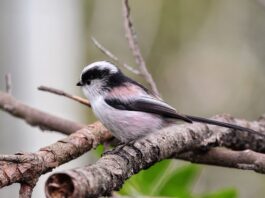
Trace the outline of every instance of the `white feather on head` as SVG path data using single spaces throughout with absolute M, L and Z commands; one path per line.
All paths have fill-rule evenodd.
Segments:
M 82 74 L 89 70 L 93 69 L 94 67 L 95 69 L 98 68 L 100 70 L 109 69 L 110 73 L 117 73 L 119 70 L 115 65 L 107 61 L 98 61 L 93 63 L 92 63 L 88 65 L 82 70 L 80 78 L 81 78 Z

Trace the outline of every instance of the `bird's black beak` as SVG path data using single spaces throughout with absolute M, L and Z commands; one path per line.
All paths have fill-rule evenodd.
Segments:
M 75 85 L 78 86 L 82 86 L 83 85 L 80 81 Z

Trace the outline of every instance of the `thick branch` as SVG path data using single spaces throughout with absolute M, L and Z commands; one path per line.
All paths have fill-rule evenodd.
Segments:
M 229 123 L 248 128 L 252 129 L 258 133 L 252 133 L 245 131 L 240 131 L 212 125 L 205 125 L 212 129 L 208 137 L 203 140 L 202 144 L 209 145 L 210 147 L 215 146 L 220 146 L 228 148 L 235 150 L 244 150 L 249 149 L 261 153 L 265 153 L 265 117 L 262 117 L 257 121 L 248 122 L 248 121 L 241 119 L 236 119 L 227 114 L 224 115 L 218 115 L 212 118 L 222 122 Z
M 65 134 L 70 134 L 82 128 L 86 127 L 87 126 L 79 123 L 78 123 L 65 119 L 58 117 L 42 111 L 26 105 L 17 100 L 13 97 L 10 95 L 6 93 L 0 92 L 0 109 L 1 109 L 7 112 L 16 117 L 20 118 L 24 120 L 29 124 L 33 126 L 38 126 L 40 129 L 45 130 L 58 131 Z
M 88 126 L 84 128 L 57 142 L 49 146 L 42 148 L 37 152 L 33 153 L 21 153 L 13 155 L 0 155 L 0 188 L 9 185 L 13 183 L 19 183 L 24 184 L 25 190 L 29 193 L 29 186 L 34 186 L 39 176 L 47 172 L 60 165 L 78 157 L 96 146 L 101 143 L 106 141 L 110 139 L 111 135 L 101 124 L 97 122 Z
M 26 105 L 18 101 L 8 94 L 0 92 L 0 108 L 14 116 L 23 119 L 33 126 L 38 126 L 43 129 L 55 130 L 67 134 L 71 133 L 75 130 L 81 129 L 68 137 L 49 146 L 41 149 L 35 153 L 19 153 L 15 155 L 0 155 L 0 188 L 4 186 L 9 185 L 16 182 L 21 183 L 20 197 L 30 197 L 33 189 L 40 175 L 45 173 L 53 168 L 58 166 L 75 158 L 90 150 L 94 146 L 102 142 L 109 140 L 111 136 L 109 132 L 99 123 L 96 123 L 88 126 L 60 118 L 41 111 Z M 89 104 L 85 99 L 83 104 Z M 56 89 L 51 89 L 57 91 Z
M 20 195 L 26 196 L 30 197 L 32 189 L 37 181 L 39 176 L 57 166 L 61 163 L 64 163 L 82 154 L 91 148 L 91 142 L 93 138 L 81 138 L 82 134 L 80 137 L 73 138 L 74 144 L 70 144 L 72 136 L 68 137 L 71 139 L 57 142 L 55 145 L 58 149 L 46 149 L 42 149 L 36 153 L 11 155 L 0 155 L 0 185 L 3 186 L 8 185 L 14 182 L 21 182 L 21 186 Z M 194 162 L 245 169 L 254 170 L 264 174 L 263 155 L 255 152 L 235 151 L 228 150 L 224 151 L 219 149 L 210 148 L 209 152 L 205 153 L 200 152 L 198 153 L 196 149 L 184 154 L 177 155 L 176 158 L 189 160 Z M 205 136 L 203 141 L 198 145 L 203 146 L 206 150 L 210 146 L 226 146 L 234 149 L 241 150 L 249 148 L 260 152 L 264 152 L 264 143 L 261 137 L 247 133 L 235 131 L 218 127 L 211 126 L 207 137 Z M 30 124 L 32 119 L 34 124 L 42 126 L 44 125 L 53 126 L 53 129 L 60 131 L 61 129 L 61 118 L 55 118 L 60 122 L 54 121 L 54 117 L 48 114 L 27 106 L 17 101 L 12 97 L 7 94 L 0 92 L 0 107 L 13 114 L 23 119 L 29 120 Z M 264 117 L 257 122 L 252 122 L 250 123 L 243 120 L 235 119 L 229 116 L 218 116 L 219 120 L 236 124 L 254 129 L 254 130 L 264 132 L 265 121 Z M 111 135 L 105 130 L 102 135 L 104 137 L 102 141 L 107 140 Z M 96 135 L 102 126 L 101 124 L 94 131 Z M 66 120 L 65 122 L 66 126 L 73 123 Z M 213 139 L 212 132 L 215 131 L 217 135 Z M 187 125 L 187 130 L 195 125 Z M 49 188 L 53 187 L 60 188 L 51 184 Z M 43 120 L 43 115 L 49 119 Z M 75 140 L 77 139 L 81 139 L 85 142 Z M 61 144 L 66 145 L 65 147 L 60 146 Z M 207 130 L 207 125 L 202 125 L 206 127 L 205 130 Z M 53 147 L 53 145 L 45 148 Z M 73 148 L 80 148 L 78 149 L 71 149 Z M 53 157 L 55 156 L 62 156 L 60 157 Z M 59 192 L 55 190 L 54 192 Z
M 213 146 L 218 146 L 224 144 L 222 140 L 226 137 L 230 137 L 232 141 L 245 141 L 246 138 L 244 133 L 240 133 L 243 135 L 238 135 L 232 139 L 233 130 L 202 124 L 198 123 L 199 124 L 188 124 L 178 125 L 164 129 L 156 133 L 153 133 L 141 139 L 126 145 L 114 149 L 111 153 L 107 154 L 100 159 L 93 165 L 81 168 L 71 170 L 51 175 L 47 181 L 45 189 L 47 197 L 62 197 L 66 195 L 69 197 L 95 197 L 103 195 L 108 195 L 114 190 L 118 190 L 127 178 L 163 159 L 172 158 L 188 151 L 198 150 L 198 148 L 209 149 Z M 235 123 L 241 122 L 242 126 L 246 126 L 264 133 L 264 119 L 259 120 L 259 122 L 248 122 L 241 120 L 233 119 Z M 264 173 L 265 163 L 260 163 L 261 167 L 256 167 L 258 172 Z M 222 118 L 228 120 L 232 123 L 230 117 L 223 116 Z M 257 140 L 260 138 L 253 134 L 253 140 Z M 265 144 L 265 138 L 260 143 L 264 146 Z M 253 149 L 260 150 L 258 147 L 254 146 Z M 250 145 L 245 145 L 247 149 Z M 236 166 L 233 168 L 241 168 Z

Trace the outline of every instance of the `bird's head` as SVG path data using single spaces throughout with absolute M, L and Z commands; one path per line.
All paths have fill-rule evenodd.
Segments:
M 79 82 L 75 85 L 83 87 L 82 88 L 84 93 L 88 98 L 89 100 L 93 99 L 90 97 L 95 97 L 99 95 L 101 95 L 105 92 L 111 89 L 112 87 L 121 85 L 123 83 L 122 82 L 126 81 L 126 78 L 118 68 L 113 64 L 109 62 L 105 61 L 98 61 L 100 62 L 95 62 L 85 67 L 81 73 Z

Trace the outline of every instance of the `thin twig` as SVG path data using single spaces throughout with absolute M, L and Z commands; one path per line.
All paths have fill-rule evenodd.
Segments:
M 116 56 L 103 46 L 93 37 L 91 37 L 92 40 L 95 46 L 102 52 L 107 56 L 116 62 L 120 65 L 121 65 L 128 70 L 137 75 L 141 74 L 140 73 L 140 71 L 125 63 L 122 63 L 117 56 Z
M 251 150 L 236 151 L 225 148 L 220 148 L 216 147 L 218 148 L 212 148 L 206 152 L 205 153 L 193 151 L 190 151 L 186 153 L 178 154 L 175 157 L 178 159 L 180 159 L 194 163 L 196 163 L 208 165 L 212 165 L 225 167 L 236 168 L 246 170 L 253 170 L 259 173 L 265 174 L 265 155 Z
M 5 75 L 5 79 L 6 91 L 8 94 L 12 94 L 12 80 L 11 75 L 12 74 L 8 73 Z
M 81 97 L 77 96 L 67 93 L 64 91 L 50 87 L 44 86 L 42 85 L 38 87 L 38 90 L 49 92 L 57 95 L 64 96 L 70 99 L 72 99 L 80 103 L 90 107 L 91 106 L 89 102 L 85 99 Z
M 130 18 L 130 9 L 128 0 L 123 0 L 123 9 L 124 25 L 125 33 L 128 43 L 129 46 L 134 56 L 136 64 L 139 66 L 140 74 L 144 77 L 147 82 L 151 87 L 152 91 L 158 96 L 159 96 L 159 92 L 157 88 L 156 84 L 147 68 L 146 64 L 142 55 L 141 52 L 137 39 L 137 36 L 133 26 L 132 20 Z

